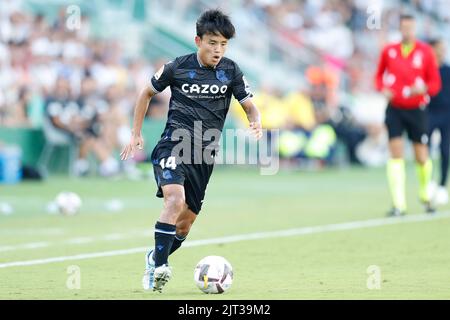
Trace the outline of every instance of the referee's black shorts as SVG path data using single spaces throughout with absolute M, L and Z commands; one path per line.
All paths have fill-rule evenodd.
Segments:
M 428 116 L 424 106 L 416 109 L 401 109 L 389 104 L 386 110 L 385 122 L 388 132 L 389 140 L 402 136 L 405 130 L 407 133 L 408 137 L 413 143 L 426 144 L 428 143 Z
M 154 172 L 154 174 L 158 189 L 156 195 L 157 197 L 162 198 L 163 196 L 162 186 L 170 184 L 178 184 L 184 186 L 186 203 L 189 209 L 198 215 L 201 210 L 207 186 L 214 167 L 214 161 L 210 164 L 204 162 L 187 164 L 180 161 L 176 155 L 172 154 L 172 150 L 176 143 L 171 141 L 160 141 L 154 149 L 151 156 Z

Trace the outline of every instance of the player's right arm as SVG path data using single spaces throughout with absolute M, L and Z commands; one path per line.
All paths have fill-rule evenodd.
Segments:
M 376 89 L 382 93 L 388 100 L 391 100 L 393 94 L 391 90 L 385 87 L 383 80 L 384 74 L 386 70 L 387 66 L 387 47 L 385 47 L 382 51 L 380 55 L 379 61 L 375 77 L 375 85 Z
M 144 141 L 141 134 L 142 125 L 150 102 L 152 97 L 156 94 L 163 91 L 166 87 L 170 85 L 172 81 L 174 72 L 173 64 L 172 60 L 160 68 L 151 79 L 150 83 L 141 91 L 138 97 L 135 108 L 132 132 L 132 136 L 129 144 L 124 149 L 121 154 L 121 160 L 126 160 L 129 156 L 133 157 L 136 148 L 143 149 Z
M 136 148 L 143 149 L 144 141 L 141 134 L 142 125 L 150 102 L 155 93 L 150 86 L 145 86 L 147 87 L 143 88 L 138 97 L 134 111 L 134 116 L 131 139 L 129 144 L 125 146 L 125 147 L 121 153 L 121 160 L 127 160 L 129 156 L 133 157 L 135 152 Z

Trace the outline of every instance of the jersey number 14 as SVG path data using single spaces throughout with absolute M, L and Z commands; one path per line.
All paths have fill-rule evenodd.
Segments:
M 172 156 L 165 159 L 161 159 L 160 164 L 161 168 L 163 169 L 168 168 L 174 170 L 176 169 L 176 161 L 174 156 Z

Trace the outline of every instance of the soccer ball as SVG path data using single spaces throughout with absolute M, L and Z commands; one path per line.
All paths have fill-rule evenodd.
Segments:
M 61 214 L 70 216 L 76 214 L 79 210 L 81 206 L 82 203 L 81 198 L 76 194 L 77 193 L 64 191 L 65 192 L 60 192 L 57 196 L 55 200 L 58 210 Z
M 199 261 L 194 271 L 194 280 L 197 286 L 202 292 L 210 294 L 219 294 L 224 292 L 230 289 L 233 279 L 233 272 L 231 264 L 224 258 L 220 256 L 207 256 Z

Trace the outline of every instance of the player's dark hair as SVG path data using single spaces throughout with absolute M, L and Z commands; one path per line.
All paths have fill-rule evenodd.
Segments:
M 415 20 L 415 17 L 413 15 L 409 14 L 401 14 L 400 17 L 400 22 L 404 21 L 405 20 Z
M 217 9 L 212 9 L 204 12 L 198 19 L 196 23 L 196 33 L 201 39 L 203 35 L 208 34 L 221 35 L 227 39 L 233 38 L 235 34 L 235 28 L 231 22 L 229 16 L 226 15 L 221 11 Z

